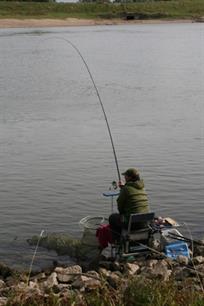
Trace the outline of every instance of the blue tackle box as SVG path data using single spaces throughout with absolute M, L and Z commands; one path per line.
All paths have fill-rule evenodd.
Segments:
M 190 258 L 190 255 L 187 243 L 183 242 L 173 242 L 175 243 L 171 243 L 165 246 L 165 252 L 166 256 L 171 258 L 176 260 L 177 256 L 182 255 L 187 257 Z

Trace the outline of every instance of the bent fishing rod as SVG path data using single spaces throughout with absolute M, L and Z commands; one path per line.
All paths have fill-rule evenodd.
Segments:
M 92 74 L 87 63 L 84 58 L 80 51 L 76 46 L 76 45 L 71 42 L 71 41 L 64 38 L 58 37 L 52 37 L 56 39 L 62 40 L 66 42 L 73 47 L 74 51 L 75 50 L 82 60 L 87 70 L 93 85 L 97 96 L 104 116 L 108 131 L 111 143 L 114 156 L 115 163 L 119 181 L 121 181 L 121 178 L 119 168 L 118 161 L 115 148 L 111 131 L 107 116 L 105 110 L 104 106 L 97 87 Z M 48 39 L 52 39 L 53 38 L 48 38 Z

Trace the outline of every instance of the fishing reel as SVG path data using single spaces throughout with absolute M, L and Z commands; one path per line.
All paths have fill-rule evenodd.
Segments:
M 109 190 L 117 190 L 118 186 L 117 182 L 116 181 L 112 181 L 111 186 L 110 185 Z

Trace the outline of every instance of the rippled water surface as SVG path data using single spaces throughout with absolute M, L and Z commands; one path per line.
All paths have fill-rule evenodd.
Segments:
M 165 25 L 144 25 L 30 29 L 0 29 L 0 209 L 0 260 L 20 265 L 28 265 L 33 251 L 26 243 L 26 239 L 44 230 L 48 232 L 66 232 L 77 237 L 81 233 L 77 222 L 86 215 L 109 215 L 111 208 L 109 199 L 103 198 L 102 193 L 109 188 L 112 181 L 118 179 L 110 142 L 106 126 L 99 102 L 88 74 L 82 61 L 74 49 L 64 40 L 70 40 L 77 46 L 87 62 L 99 90 L 111 127 L 121 172 L 131 166 L 139 168 L 145 181 L 151 207 L 158 215 L 169 216 L 187 224 L 194 237 L 203 237 L 204 193 L 204 53 L 204 24 L 167 24 Z M 39 251 L 38 265 L 48 264 L 55 256 L 54 252 Z M 185 226 L 184 231 L 189 231 Z

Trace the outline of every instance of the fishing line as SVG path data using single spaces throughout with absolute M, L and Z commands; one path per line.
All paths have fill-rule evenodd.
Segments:
M 186 227 L 190 235 L 190 237 L 192 248 L 192 259 L 193 259 L 194 253 L 194 242 L 191 230 L 190 229 L 190 228 L 186 222 L 183 222 L 183 223 Z M 198 281 L 199 281 L 202 292 L 204 292 L 204 290 L 203 283 L 198 271 L 197 270 L 196 266 L 195 266 L 194 262 L 195 261 L 191 260 L 194 270 L 195 270 Z
M 51 37 L 53 38 L 48 38 L 44 40 L 55 39 L 57 39 L 62 40 L 66 42 L 70 45 L 72 46 L 72 47 L 77 53 L 80 57 L 84 64 L 87 71 L 89 75 L 95 90 L 97 96 L 103 113 L 107 127 L 111 143 L 114 156 L 115 163 L 119 181 L 121 180 L 121 178 L 119 168 L 118 161 L 115 148 L 111 131 L 107 116 L 105 110 L 103 103 L 101 98 L 97 87 L 92 74 L 86 61 L 82 54 L 75 44 L 74 45 L 71 41 L 64 38 L 58 37 Z

